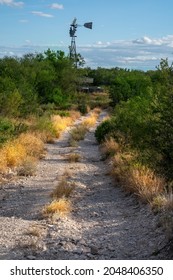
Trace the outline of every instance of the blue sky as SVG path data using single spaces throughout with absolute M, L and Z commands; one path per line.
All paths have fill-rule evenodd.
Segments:
M 72 21 L 76 16 L 78 25 L 91 21 L 93 22 L 93 31 L 82 27 L 78 27 L 76 40 L 77 46 L 77 50 L 84 58 L 87 66 L 94 68 L 99 67 L 120 67 L 132 69 L 140 69 L 144 70 L 153 69 L 158 65 L 161 58 L 168 58 L 171 63 L 173 60 L 173 19 L 172 13 L 173 9 L 173 0 L 70 0 L 0 0 L 0 57 L 7 55 L 16 55 L 20 56 L 29 52 L 42 52 L 48 48 L 55 50 L 62 50 L 68 53 L 68 46 L 70 45 L 69 28 Z

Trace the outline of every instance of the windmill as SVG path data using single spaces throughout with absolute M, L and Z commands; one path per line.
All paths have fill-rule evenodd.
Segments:
M 92 29 L 92 24 L 94 23 L 90 22 L 84 23 L 84 25 L 79 25 L 77 24 L 77 20 L 75 17 L 71 25 L 70 26 L 69 35 L 70 33 L 71 41 L 71 45 L 69 47 L 70 55 L 70 59 L 72 59 L 73 60 L 76 67 L 77 67 L 77 61 L 78 63 L 77 59 L 76 44 L 75 38 L 77 37 L 76 34 L 77 28 L 83 26 L 86 28 L 91 29 Z

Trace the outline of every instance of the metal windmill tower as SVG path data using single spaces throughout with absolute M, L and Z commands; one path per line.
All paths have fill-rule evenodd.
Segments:
M 92 22 L 88 22 L 83 25 L 79 25 L 77 24 L 77 20 L 75 17 L 71 25 L 70 26 L 69 35 L 70 33 L 71 41 L 71 45 L 69 47 L 70 55 L 70 59 L 73 60 L 76 67 L 77 69 L 77 61 L 78 63 L 77 59 L 76 44 L 75 38 L 77 37 L 76 35 L 77 27 L 82 26 L 86 27 L 84 28 L 92 29 Z

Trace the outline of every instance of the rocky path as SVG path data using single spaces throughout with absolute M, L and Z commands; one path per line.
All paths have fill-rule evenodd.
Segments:
M 0 222 L 0 259 L 102 259 L 163 259 L 166 257 L 159 252 L 165 243 L 165 237 L 158 225 L 158 220 L 147 206 L 141 204 L 134 196 L 130 196 L 123 192 L 120 187 L 115 185 L 115 183 L 109 175 L 109 164 L 103 160 L 94 136 L 95 128 L 92 128 L 87 134 L 84 140 L 80 142 L 77 148 L 69 147 L 68 141 L 69 133 L 68 129 L 55 144 L 47 145 L 47 156 L 38 165 L 37 175 L 29 178 L 22 178 L 16 182 L 12 182 L 1 187 Z M 73 206 L 72 212 L 66 217 L 57 218 L 53 221 L 49 219 L 43 219 L 40 213 L 44 206 L 50 199 L 50 194 L 57 184 L 65 170 L 70 171 L 72 179 L 76 186 L 71 198 Z M 67 154 L 72 152 L 79 153 L 81 157 L 81 161 L 74 163 L 69 163 L 66 158 Z M 97 126 L 105 115 L 104 111 L 100 116 Z

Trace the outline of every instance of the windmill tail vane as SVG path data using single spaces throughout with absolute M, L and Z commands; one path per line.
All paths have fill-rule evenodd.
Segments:
M 85 27 L 89 29 L 93 29 L 92 28 L 93 23 L 92 22 L 88 22 L 84 24 L 84 28 Z

